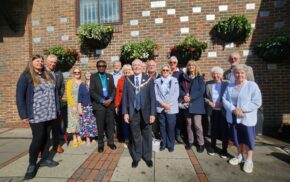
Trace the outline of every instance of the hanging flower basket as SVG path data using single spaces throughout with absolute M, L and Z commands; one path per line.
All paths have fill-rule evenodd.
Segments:
M 122 63 L 125 64 L 131 64 L 134 59 L 139 59 L 143 61 L 146 61 L 150 59 L 154 59 L 155 55 L 154 56 L 154 51 L 158 49 L 158 45 L 152 40 L 147 39 L 143 41 L 130 41 L 123 45 L 121 49 L 121 54 L 120 58 Z
M 251 34 L 252 30 L 251 24 L 250 23 L 246 17 L 247 16 L 242 15 L 238 16 L 237 14 L 236 16 L 232 16 L 226 20 L 219 21 L 212 29 L 210 33 L 212 37 L 212 39 L 215 43 L 215 39 L 217 39 L 216 43 L 226 45 L 224 44 L 231 43 L 240 44 L 244 43 Z
M 110 26 L 108 26 L 98 25 L 94 23 L 90 23 L 88 24 L 84 24 L 79 27 L 78 37 L 81 44 L 83 44 L 93 49 L 103 49 L 107 47 L 111 41 L 111 40 L 113 37 L 114 29 Z
M 197 61 L 201 57 L 202 53 L 207 47 L 207 44 L 208 43 L 199 41 L 192 36 L 193 35 L 189 35 L 183 39 L 177 44 L 173 47 L 171 49 L 170 56 L 176 56 L 180 65 L 183 66 L 185 66 L 189 60 L 193 60 Z
M 287 36 L 280 36 L 272 37 L 257 45 L 254 49 L 255 54 L 266 62 L 271 63 L 280 63 L 288 59 L 289 61 L 290 57 L 290 37 L 289 35 Z
M 74 49 L 66 48 L 64 48 L 60 46 L 55 46 L 48 49 L 45 49 L 44 52 L 45 55 L 53 54 L 57 56 L 58 60 L 57 58 L 56 70 L 59 70 L 63 72 L 69 71 L 74 65 L 77 60 L 79 60 L 79 56 L 78 52 Z

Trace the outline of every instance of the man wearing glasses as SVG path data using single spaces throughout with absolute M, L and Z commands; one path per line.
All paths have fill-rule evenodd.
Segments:
M 113 102 L 115 95 L 115 88 L 113 76 L 110 74 L 106 73 L 106 68 L 107 66 L 105 61 L 99 60 L 96 65 L 98 72 L 92 75 L 90 81 L 90 94 L 92 98 L 93 102 L 93 111 L 96 118 L 98 131 L 98 152 L 101 153 L 104 151 L 104 129 L 106 124 L 106 132 L 108 136 L 108 140 L 107 144 L 112 150 L 116 150 L 116 146 L 113 141 L 114 127 L 114 102 Z
M 235 65 L 240 64 L 240 57 L 239 53 L 235 52 L 230 55 L 228 60 L 231 65 L 230 69 L 228 69 L 228 70 L 224 72 L 224 78 L 225 80 L 229 80 L 230 82 L 234 82 L 235 80 L 234 75 L 232 71 L 232 67 Z M 249 81 L 255 81 L 252 67 L 251 67 L 247 65 L 247 73 L 246 77 L 248 78 L 245 78 Z
M 175 116 L 177 117 L 176 121 L 175 130 L 175 139 L 177 143 L 182 144 L 183 142 L 183 140 L 181 136 L 185 136 L 185 124 L 182 111 L 181 111 Z M 179 79 L 183 72 L 177 67 L 178 63 L 178 59 L 174 56 L 171 56 L 169 59 L 168 64 L 170 65 L 171 71 L 172 76 L 176 78 L 179 82 Z

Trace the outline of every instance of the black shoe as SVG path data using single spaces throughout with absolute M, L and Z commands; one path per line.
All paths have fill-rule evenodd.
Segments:
M 226 159 L 227 159 L 227 151 L 222 151 L 220 155 L 221 158 Z
M 37 170 L 37 169 L 36 165 L 29 165 L 27 169 L 26 173 L 24 177 L 24 180 L 28 180 L 34 178 L 36 174 Z
M 187 150 L 191 150 L 192 144 L 188 144 L 190 143 L 186 144 L 185 149 Z
M 176 137 L 176 142 L 180 144 L 183 144 L 183 141 L 181 137 L 179 136 Z
M 150 161 L 145 161 L 146 165 L 150 168 L 153 167 L 153 163 L 152 160 L 148 160 Z
M 139 161 L 133 161 L 132 164 L 132 168 L 136 168 L 138 165 Z
M 98 152 L 101 153 L 104 151 L 104 147 L 103 146 L 99 146 L 98 148 Z
M 160 147 L 160 151 L 166 150 L 165 149 L 165 147 Z
M 198 153 L 202 153 L 204 150 L 204 145 L 197 145 L 196 148 Z
M 174 149 L 168 149 L 169 152 L 174 152 Z
M 208 155 L 213 156 L 215 155 L 215 151 L 214 148 L 210 147 L 208 150 Z
M 108 144 L 109 148 L 113 150 L 115 150 L 117 148 L 115 144 Z
M 42 167 L 46 166 L 47 167 L 55 167 L 59 165 L 59 163 L 50 159 L 43 159 L 45 160 L 42 160 L 39 162 L 39 166 Z

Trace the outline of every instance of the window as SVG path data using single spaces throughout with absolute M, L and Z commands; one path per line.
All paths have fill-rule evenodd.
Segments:
M 121 0 L 80 0 L 80 24 L 89 23 L 105 24 L 109 24 L 120 23 L 121 8 L 120 4 Z

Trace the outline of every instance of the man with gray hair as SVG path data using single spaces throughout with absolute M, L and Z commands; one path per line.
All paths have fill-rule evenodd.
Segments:
M 56 89 L 57 89 L 59 98 L 58 99 L 60 105 L 61 101 L 61 100 L 64 94 L 65 88 L 64 79 L 61 71 L 56 71 L 57 57 L 56 55 L 51 54 L 47 56 L 46 61 L 46 70 L 48 70 L 51 74 L 52 79 L 55 81 Z M 52 133 L 52 145 L 54 150 L 58 153 L 63 153 L 64 151 L 64 150 L 60 144 L 59 137 L 61 130 L 61 116 L 59 115 L 56 120 L 53 121 L 52 128 L 51 127 Z
M 116 60 L 118 61 L 114 61 L 113 64 L 113 72 L 111 72 L 112 77 L 113 75 L 114 83 L 115 87 L 117 87 L 118 80 L 123 76 L 121 72 L 122 65 L 120 61 Z
M 226 70 L 224 73 L 224 78 L 225 80 L 229 80 L 230 82 L 234 82 L 235 79 L 234 76 L 232 69 L 234 65 L 240 64 L 240 54 L 236 52 L 233 53 L 229 56 L 228 60 L 231 65 L 230 69 Z M 254 76 L 253 70 L 252 67 L 251 67 L 247 65 L 247 70 L 246 70 L 247 72 L 246 74 L 247 78 L 245 78 L 249 81 L 255 81 Z
M 153 167 L 152 156 L 152 126 L 151 124 L 155 122 L 156 108 L 156 99 L 154 87 L 154 82 L 152 78 L 142 72 L 142 60 L 136 59 L 132 62 L 132 66 L 134 74 L 125 79 L 123 92 L 122 99 L 122 114 L 124 114 L 124 121 L 130 125 L 131 133 L 130 139 L 129 148 L 130 153 L 133 160 L 132 164 L 132 168 L 136 168 L 140 160 L 143 159 L 148 167 Z

